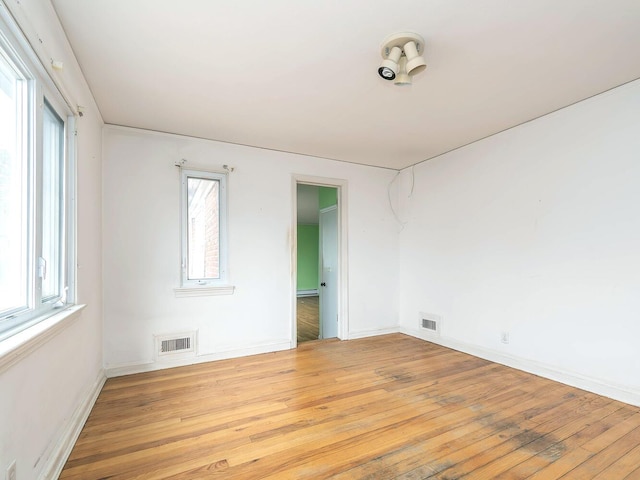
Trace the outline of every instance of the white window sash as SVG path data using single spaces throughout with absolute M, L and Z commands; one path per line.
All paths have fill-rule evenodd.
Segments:
M 228 272 L 227 239 L 227 174 L 198 170 L 192 170 L 181 168 L 181 187 L 180 191 L 181 203 L 181 287 L 210 287 L 227 285 L 229 281 Z M 218 201 L 219 209 L 219 278 L 198 278 L 190 279 L 188 270 L 189 264 L 189 248 L 188 185 L 189 178 L 219 181 Z

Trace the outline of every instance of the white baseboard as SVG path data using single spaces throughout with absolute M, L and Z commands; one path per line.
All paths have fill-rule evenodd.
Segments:
M 564 371 L 552 366 L 530 360 L 512 356 L 499 352 L 474 345 L 464 343 L 451 338 L 424 333 L 417 329 L 411 329 L 401 326 L 399 332 L 465 353 L 497 363 L 530 373 L 616 400 L 636 406 L 640 406 L 640 392 L 632 390 L 622 386 L 612 384 L 571 372 Z
M 317 296 L 319 295 L 319 293 L 318 289 L 309 289 L 307 290 L 297 290 L 297 297 Z
M 92 386 L 87 391 L 83 400 L 73 413 L 62 433 L 60 438 L 56 443 L 43 468 L 42 473 L 39 478 L 41 480 L 54 480 L 58 478 L 73 448 L 105 382 L 106 378 L 104 371 L 100 370 L 99 374 Z
M 176 367 L 240 357 L 291 349 L 291 344 L 290 340 L 278 342 L 259 344 L 241 348 L 235 349 L 224 350 L 213 353 L 175 359 L 165 359 L 153 362 L 142 362 L 122 364 L 107 366 L 105 371 L 107 378 L 159 370 Z
M 349 340 L 369 337 L 389 334 L 396 333 L 400 333 L 400 327 L 395 326 L 393 327 L 389 327 L 377 329 L 361 331 L 352 331 L 348 333 L 348 338 Z

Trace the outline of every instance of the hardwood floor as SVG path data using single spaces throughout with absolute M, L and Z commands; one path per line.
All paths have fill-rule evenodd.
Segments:
M 319 338 L 319 296 L 310 296 L 306 297 L 297 297 L 297 339 L 298 343 L 307 341 L 316 340 Z
M 590 479 L 611 480 L 640 478 L 640 408 L 635 407 L 399 334 L 348 341 L 327 340 L 302 344 L 299 349 L 108 379 L 60 477 L 64 479 L 189 479 L 212 478 L 237 479 L 525 479 Z

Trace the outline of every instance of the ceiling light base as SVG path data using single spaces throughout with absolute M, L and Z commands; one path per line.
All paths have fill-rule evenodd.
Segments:
M 418 54 L 422 56 L 424 49 L 424 41 L 423 37 L 415 33 L 409 32 L 402 32 L 388 36 L 383 42 L 381 48 L 381 54 L 383 58 L 387 58 L 393 47 L 398 47 L 402 50 L 405 44 L 411 41 L 415 42 Z

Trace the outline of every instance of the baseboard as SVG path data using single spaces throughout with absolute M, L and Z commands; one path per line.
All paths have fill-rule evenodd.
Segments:
M 319 292 L 318 289 L 308 289 L 306 290 L 297 290 L 297 297 L 319 296 Z
M 349 340 L 369 337 L 389 334 L 398 333 L 400 332 L 400 327 L 395 326 L 393 327 L 389 327 L 377 329 L 361 331 L 352 331 L 348 333 L 348 338 Z
M 165 359 L 153 362 L 144 362 L 121 364 L 109 366 L 105 369 L 105 373 L 108 378 L 159 370 L 214 361 L 247 356 L 291 349 L 291 341 L 283 341 L 252 345 L 244 348 L 223 350 L 213 353 L 175 359 Z
M 640 392 L 621 386 L 604 382 L 600 380 L 561 370 L 552 366 L 530 360 L 512 356 L 492 350 L 458 341 L 449 337 L 438 336 L 401 326 L 399 332 L 465 353 L 497 363 L 530 373 L 616 400 L 636 406 L 640 406 Z
M 106 380 L 105 372 L 101 369 L 94 383 L 87 391 L 84 399 L 74 412 L 63 431 L 61 437 L 56 443 L 43 468 L 42 473 L 39 477 L 40 480 L 54 480 L 58 478 L 74 446 Z

